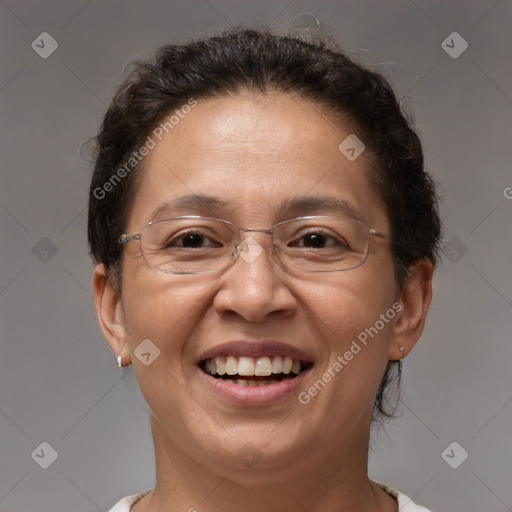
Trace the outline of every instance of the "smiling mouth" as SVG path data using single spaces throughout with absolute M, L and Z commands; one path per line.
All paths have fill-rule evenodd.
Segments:
M 257 358 L 249 357 L 225 356 L 216 356 L 216 357 L 204 360 L 199 363 L 200 368 L 209 375 L 217 379 L 221 379 L 226 382 L 242 386 L 261 386 L 279 383 L 285 380 L 290 380 L 296 377 L 312 365 L 309 363 L 288 357 L 278 356 L 266 356 Z

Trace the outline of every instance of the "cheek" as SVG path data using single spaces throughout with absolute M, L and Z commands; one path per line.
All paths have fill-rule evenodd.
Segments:
M 355 269 L 326 277 L 320 282 L 310 282 L 301 291 L 302 300 L 311 310 L 311 317 L 322 330 L 326 332 L 326 339 L 330 340 L 332 345 L 342 348 L 367 328 L 374 325 L 377 320 L 391 308 L 396 298 L 394 278 L 392 272 L 391 262 L 379 260 L 370 265 L 368 261 L 363 265 Z M 391 328 L 391 321 L 382 327 L 379 322 L 380 331 L 389 336 Z
M 127 340 L 131 351 L 133 368 L 142 393 L 149 407 L 159 417 L 164 410 L 168 422 L 181 423 L 179 411 L 187 407 L 188 394 L 179 392 L 186 386 L 187 366 L 193 365 L 191 356 L 185 356 L 193 352 L 191 336 L 204 312 L 200 300 L 201 293 L 197 288 L 178 283 L 175 277 L 162 275 L 149 269 L 142 269 L 131 274 L 123 293 L 124 314 L 127 321 Z M 150 352 L 150 356 L 145 361 L 143 354 Z M 168 408 L 171 403 L 175 406 Z
M 370 403 L 379 384 L 387 363 L 388 348 L 392 338 L 392 330 L 397 314 L 393 306 L 396 302 L 395 285 L 390 262 L 385 265 L 380 260 L 374 267 L 365 265 L 325 282 L 323 286 L 311 286 L 309 290 L 310 319 L 314 324 L 314 331 L 323 349 L 323 356 L 319 366 L 320 378 L 324 375 L 326 380 L 335 384 L 329 386 L 330 390 L 325 396 L 332 393 L 331 399 L 337 403 L 359 400 L 366 404 Z
M 148 339 L 157 346 L 160 351 L 161 362 L 174 368 L 181 364 L 183 351 L 188 332 L 197 321 L 197 317 L 201 309 L 200 299 L 201 293 L 197 286 L 192 286 L 184 280 L 180 282 L 179 278 L 156 272 L 144 265 L 135 263 L 127 264 L 124 270 L 123 295 L 123 307 L 127 324 L 128 341 L 132 354 L 143 340 Z

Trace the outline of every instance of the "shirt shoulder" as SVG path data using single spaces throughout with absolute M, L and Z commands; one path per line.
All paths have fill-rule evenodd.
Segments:
M 399 512 L 431 512 L 431 511 L 421 506 L 415 504 L 410 498 L 385 484 L 377 483 L 379 486 L 389 494 L 397 499 L 398 503 Z M 143 492 L 126 497 L 117 502 L 108 512 L 129 512 L 132 505 L 138 501 L 151 490 L 148 490 Z
M 415 504 L 410 498 L 391 487 L 385 484 L 376 482 L 379 486 L 389 494 L 397 499 L 398 503 L 398 507 L 400 512 L 431 512 L 430 510 L 423 507 Z
M 108 512 L 129 512 L 132 505 L 133 505 L 149 492 L 151 491 L 149 490 L 143 492 L 126 497 L 117 502 Z

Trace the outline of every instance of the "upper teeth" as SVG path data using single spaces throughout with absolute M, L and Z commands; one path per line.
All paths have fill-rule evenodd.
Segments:
M 216 356 L 218 357 L 206 360 L 204 368 L 206 372 L 212 375 L 225 375 L 258 376 L 269 376 L 272 374 L 288 374 L 291 372 L 297 374 L 301 373 L 301 362 L 298 360 L 293 360 L 289 357 L 284 357 L 280 356 L 255 358 L 249 357 L 223 356 Z

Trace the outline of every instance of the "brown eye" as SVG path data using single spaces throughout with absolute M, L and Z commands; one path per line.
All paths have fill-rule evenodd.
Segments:
M 305 242 L 304 244 L 305 246 L 309 246 L 315 248 L 323 248 L 328 238 L 324 235 L 319 233 L 310 233 L 312 234 L 305 235 L 303 238 Z
M 165 244 L 164 248 L 178 247 L 179 248 L 193 248 L 218 247 L 222 247 L 222 244 L 216 241 L 200 232 L 196 231 L 190 231 L 190 232 L 176 236 L 174 237 Z
M 339 248 L 348 247 L 345 242 L 334 237 L 321 230 L 318 230 L 302 235 L 299 240 L 303 240 L 303 243 L 295 243 L 291 245 L 295 246 L 317 249 L 321 249 L 327 247 L 331 247 L 336 246 Z

